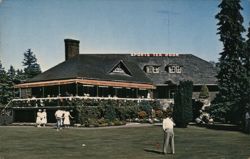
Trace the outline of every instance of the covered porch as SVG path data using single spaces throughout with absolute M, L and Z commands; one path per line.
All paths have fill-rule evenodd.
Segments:
M 152 98 L 152 93 L 155 88 L 152 84 L 136 83 L 132 83 L 117 81 L 101 81 L 97 80 L 75 79 L 71 79 L 67 80 L 59 80 L 39 82 L 25 83 L 14 86 L 16 87 L 14 88 L 19 90 L 16 98 L 24 99 L 25 98 L 39 98 L 62 97 L 70 97 L 74 96 L 85 97 L 92 97 L 115 98 Z

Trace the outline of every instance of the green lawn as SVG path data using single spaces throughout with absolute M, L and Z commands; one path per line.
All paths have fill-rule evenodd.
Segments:
M 59 132 L 54 129 L 50 128 L 20 127 L 0 127 L 0 159 L 36 159 L 40 158 L 47 159 L 54 159 L 58 158 L 62 159 L 66 158 L 105 159 L 150 159 L 173 158 L 194 159 L 207 158 L 226 159 L 230 158 L 235 159 L 245 159 L 250 158 L 250 136 L 239 132 L 225 131 L 218 131 L 202 128 L 194 127 L 190 127 L 186 129 L 175 128 L 175 142 L 176 154 L 172 155 L 163 155 L 159 153 L 162 150 L 157 148 L 157 143 L 160 143 L 162 148 L 162 140 L 163 136 L 161 127 L 157 126 L 150 127 L 124 128 L 102 129 L 81 129 L 77 128 L 65 129 Z M 85 147 L 81 146 L 86 143 Z

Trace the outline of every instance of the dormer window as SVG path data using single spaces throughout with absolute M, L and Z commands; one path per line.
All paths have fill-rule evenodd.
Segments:
M 123 69 L 121 68 L 120 64 L 118 65 L 117 66 L 113 71 L 113 73 L 125 73 Z
M 145 66 L 144 69 L 145 72 L 148 73 L 159 73 L 160 71 L 160 66 Z
M 110 72 L 109 70 L 109 74 L 114 75 L 123 75 L 132 76 L 131 72 L 130 71 L 126 66 L 122 60 L 120 62 L 115 65 L 114 66 Z
M 166 67 L 166 71 L 168 71 L 170 73 L 182 73 L 182 67 L 178 65 L 169 65 Z

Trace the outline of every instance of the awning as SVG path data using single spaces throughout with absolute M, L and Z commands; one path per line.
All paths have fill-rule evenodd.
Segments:
M 132 88 L 149 89 L 155 89 L 155 87 L 153 84 L 139 83 L 122 82 L 118 81 L 102 81 L 98 80 L 80 79 L 70 79 L 66 80 L 56 80 L 50 81 L 36 82 L 19 84 L 14 86 L 16 88 L 25 88 L 40 87 L 47 86 L 62 85 L 75 83 L 79 83 L 84 85 L 88 85 L 105 86 L 117 87 Z

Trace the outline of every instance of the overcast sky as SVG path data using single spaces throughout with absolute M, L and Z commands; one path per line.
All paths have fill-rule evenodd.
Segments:
M 216 34 L 217 30 L 217 20 L 213 17 L 219 12 L 218 5 L 220 1 L 216 0 L 0 0 L 0 59 L 7 70 L 11 64 L 16 68 L 22 68 L 23 53 L 30 48 L 34 52 L 43 71 L 48 69 L 63 61 L 65 57 L 64 50 L 64 38 L 71 38 L 80 40 L 80 51 L 82 54 L 87 53 L 136 53 L 140 52 L 147 53 L 166 53 L 193 54 L 208 61 L 217 61 L 222 47 Z M 247 28 L 250 21 L 250 0 L 242 0 L 241 4 L 244 9 L 242 12 L 245 21 L 243 25 Z

